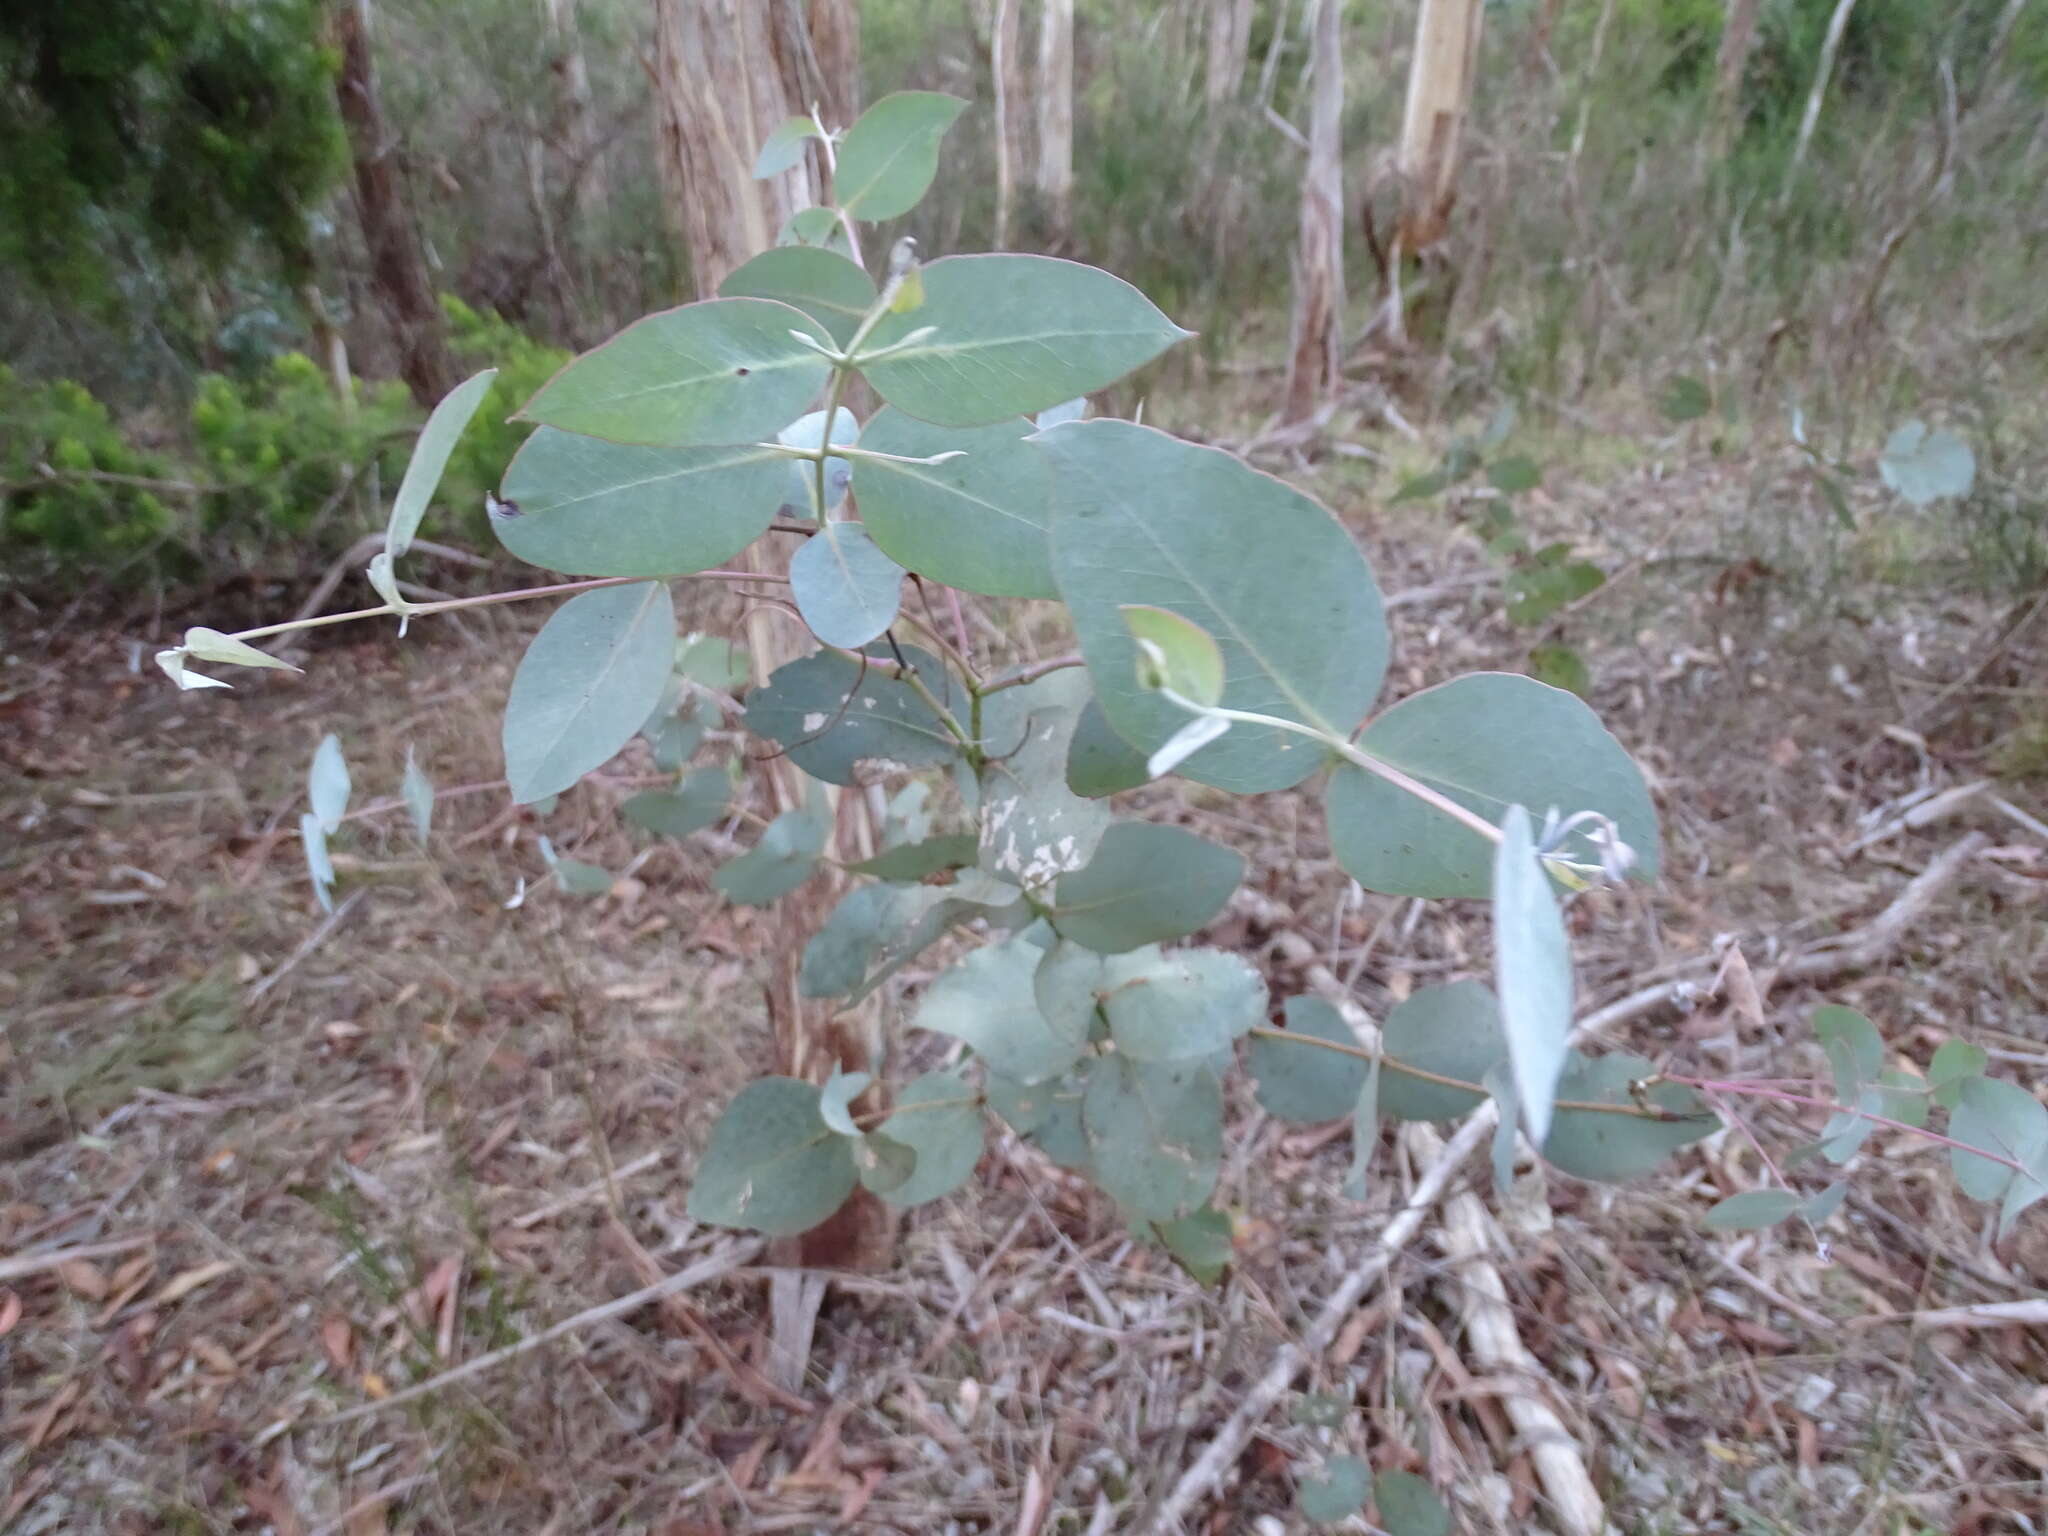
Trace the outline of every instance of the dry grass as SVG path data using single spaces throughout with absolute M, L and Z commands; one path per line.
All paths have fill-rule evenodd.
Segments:
M 1378 1230 L 1412 1172 L 1385 1150 L 1374 1201 L 1340 1198 L 1347 1137 L 1266 1122 L 1240 1086 L 1220 1200 L 1238 1219 L 1237 1263 L 1206 1291 L 1128 1235 L 1106 1202 L 1000 1135 L 970 1188 L 909 1220 L 888 1273 L 834 1278 L 798 1411 L 763 1389 L 766 1272 L 758 1268 L 521 1356 L 490 1374 L 338 1427 L 320 1422 L 623 1293 L 726 1243 L 683 1216 L 688 1166 L 717 1105 L 770 1060 L 753 959 L 767 930 L 708 891 L 716 836 L 655 848 L 609 898 L 580 904 L 547 890 L 507 912 L 516 874 L 538 875 L 534 822 L 486 791 L 444 803 L 427 860 L 395 814 L 356 822 L 344 843 L 346 916 L 322 930 L 289 836 L 309 749 L 327 728 L 344 734 L 362 805 L 391 796 L 408 742 L 443 787 L 495 778 L 496 712 L 523 621 L 498 613 L 401 648 L 379 633 L 315 652 L 308 675 L 182 698 L 127 667 L 122 634 L 17 624 L 0 733 L 0 1007 L 6 1011 L 1 1254 L 127 1241 L 133 1247 L 9 1277 L 0 1293 L 0 1530 L 321 1532 L 1132 1531 Z M 1927 1147 L 1874 1141 L 1822 1258 L 1804 1231 L 1717 1238 L 1697 1223 L 1708 1203 L 1760 1177 L 1749 1142 L 1724 1133 L 1646 1185 L 1613 1191 L 1525 1173 L 1494 1219 L 1508 1303 L 1619 1529 L 1648 1532 L 2032 1531 L 2048 1494 L 2048 1352 L 2027 1328 L 1923 1331 L 1859 1318 L 2033 1293 L 2048 1280 L 2041 1214 L 1994 1247 Z M 2037 628 L 1981 673 L 1926 747 L 1881 735 L 1971 666 L 1996 614 L 1950 598 L 1900 602 L 1853 629 L 1789 567 L 1730 591 L 1709 530 L 1733 526 L 1752 471 L 1702 454 L 1554 484 L 1536 513 L 1635 566 L 1575 619 L 1599 675 L 1600 706 L 1654 771 L 1667 820 L 1667 880 L 1653 899 L 1582 906 L 1584 986 L 1605 999 L 1742 932 L 1752 959 L 1869 917 L 1957 828 L 1910 832 L 1848 855 L 1867 817 L 1918 789 L 1974 777 L 2048 644 Z M 1251 1447 L 1203 1530 L 1294 1529 L 1290 1484 L 1338 1447 L 1429 1474 L 1476 1533 L 1548 1529 L 1525 1444 L 1466 1351 L 1466 1271 L 1428 1240 L 1406 1254 Z M 2001 840 L 1897 964 L 1837 989 L 1916 1062 L 1951 1032 L 1993 1047 L 2024 1082 L 2048 1065 L 2048 852 L 1994 819 Z M 1346 896 L 1308 797 L 1168 809 L 1256 858 L 1254 881 L 1369 1008 L 1487 963 L 1482 913 Z M 1627 1043 L 1738 1075 L 1815 1071 L 1802 994 L 1785 992 L 1761 1028 L 1711 1008 L 1647 1020 Z M 1400 609 L 1397 691 L 1517 654 L 1492 594 L 1474 585 Z M 1479 559 L 1429 511 L 1397 509 L 1363 525 L 1389 589 L 1441 586 Z M 569 795 L 546 824 L 558 844 L 617 870 L 630 854 L 601 784 Z M 1304 990 L 1300 965 L 1241 913 L 1210 936 L 1262 959 L 1279 994 Z M 1354 504 L 1344 468 L 1328 467 L 1317 488 Z M 1768 1113 L 1759 1133 L 1802 1139 Z

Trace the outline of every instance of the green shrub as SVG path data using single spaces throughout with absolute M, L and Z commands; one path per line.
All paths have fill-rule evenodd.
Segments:
M 455 447 L 443 479 L 439 503 L 461 509 L 461 532 L 473 541 L 490 544 L 488 519 L 482 508 L 485 491 L 496 489 L 508 464 L 533 427 L 510 419 L 572 357 L 570 351 L 543 343 L 493 312 L 476 310 L 450 294 L 440 300 L 450 327 L 450 345 L 466 372 L 494 366 L 499 372 L 471 426 Z
M 157 482 L 174 473 L 162 460 L 131 445 L 103 405 L 82 387 L 68 380 L 32 384 L 0 365 L 0 551 L 11 559 L 17 550 L 40 551 L 59 562 L 103 569 L 127 565 L 176 535 L 179 514 L 158 490 L 108 475 Z

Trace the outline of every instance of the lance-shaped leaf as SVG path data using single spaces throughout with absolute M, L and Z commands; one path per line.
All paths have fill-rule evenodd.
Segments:
M 1084 1046 L 1058 1034 L 1039 1011 L 1033 979 L 1043 952 L 1027 941 L 1014 939 L 974 951 L 930 983 L 913 1016 L 915 1026 L 964 1040 L 995 1072 L 1025 1086 L 1057 1077 L 1080 1059 Z
M 1254 1080 L 1259 1104 L 1278 1119 L 1310 1125 L 1342 1118 L 1355 1110 L 1372 1064 L 1360 1054 L 1357 1037 L 1335 1008 L 1319 998 L 1299 996 L 1287 999 L 1284 1009 L 1287 1033 L 1298 1039 L 1277 1039 L 1263 1035 L 1253 1038 L 1248 1049 L 1248 1068 Z M 1352 1054 L 1336 1051 L 1308 1041 L 1325 1041 L 1348 1048 Z
M 239 639 L 207 627 L 191 627 L 185 632 L 183 649 L 193 658 L 209 662 L 297 672 L 303 670 L 294 665 L 269 655 Z
M 1127 821 L 1108 827 L 1087 867 L 1059 878 L 1051 918 L 1061 935 L 1107 955 L 1192 934 L 1217 917 L 1241 879 L 1246 865 L 1240 855 L 1178 827 Z
M 1503 1030 L 1516 1094 L 1525 1112 L 1531 1142 L 1541 1149 L 1549 1129 L 1552 1103 L 1568 1051 L 1573 1007 L 1573 983 L 1569 945 L 1555 891 L 1537 859 L 1526 810 L 1515 804 L 1504 818 L 1494 873 L 1495 977 Z
M 843 521 L 825 523 L 792 557 L 789 567 L 791 590 L 800 614 L 820 641 L 844 649 L 858 649 L 881 635 L 896 618 L 905 571 L 877 547 L 861 523 Z
M 515 803 L 529 803 L 570 788 L 581 776 L 609 760 L 634 737 L 659 700 L 671 670 L 675 639 L 674 609 L 667 587 L 656 583 L 639 583 L 578 593 L 553 614 L 529 646 L 514 677 L 502 728 L 508 783 Z
M 804 116 L 791 116 L 783 121 L 762 143 L 752 173 L 754 179 L 768 179 L 794 167 L 801 161 L 808 141 L 822 136 L 815 118 Z
M 936 766 L 957 756 L 959 745 L 935 712 L 890 669 L 867 666 L 831 652 L 819 652 L 777 669 L 767 687 L 750 697 L 745 724 L 754 732 L 788 750 L 789 759 L 810 776 L 841 785 L 856 784 L 864 767 L 874 774 Z M 949 684 L 943 666 L 926 651 L 903 646 L 903 654 L 942 701 Z M 955 705 L 956 714 L 966 707 L 963 699 Z
M 1885 485 L 1915 506 L 1924 506 L 1939 498 L 1967 496 L 1975 481 L 1975 458 L 1970 446 L 1961 437 L 1945 429 L 1931 429 L 1918 419 L 1904 423 L 1889 436 L 1879 461 L 1880 473 Z
M 857 219 L 870 222 L 896 217 L 907 212 L 922 199 L 936 175 L 940 141 L 967 104 L 960 98 L 936 92 L 910 91 L 889 94 L 867 109 L 846 131 L 837 156 L 833 190 L 840 207 Z
M 766 906 L 788 894 L 809 878 L 824 847 L 831 823 L 822 794 L 814 794 L 809 805 L 784 812 L 771 821 L 754 847 L 721 867 L 713 876 L 714 887 L 735 902 L 749 906 Z
M 1591 1058 L 1573 1050 L 1558 1084 L 1557 1099 L 1582 1103 L 1610 1105 L 1631 1111 L 1652 1110 L 1665 1118 L 1558 1108 L 1542 1151 L 1546 1162 L 1575 1177 L 1602 1182 L 1627 1182 L 1650 1173 L 1675 1151 L 1712 1133 L 1721 1123 L 1697 1094 L 1680 1085 L 1659 1081 L 1644 1089 L 1641 1085 L 1655 1077 L 1655 1067 L 1642 1057 L 1618 1052 Z
M 618 442 L 678 447 L 719 445 L 767 440 L 799 415 L 827 378 L 831 367 L 816 347 L 829 345 L 829 336 L 809 316 L 782 303 L 750 298 L 713 299 L 657 313 L 631 325 L 603 345 L 571 361 L 539 391 L 520 414 L 524 419 Z M 797 340 L 792 331 L 809 337 L 817 346 Z
M 919 841 L 897 845 L 870 859 L 848 866 L 850 871 L 886 881 L 913 883 L 943 871 L 962 868 L 975 863 L 979 842 L 973 834 L 944 834 Z M 924 789 L 923 781 L 914 781 L 909 788 Z
M 898 1098 L 896 1111 L 882 1127 L 883 1134 L 915 1152 L 914 1170 L 903 1183 L 880 1193 L 892 1204 L 907 1206 L 930 1202 L 954 1191 L 972 1175 L 983 1146 L 983 1126 L 975 1092 L 956 1072 L 936 1071 L 921 1075 L 905 1086 Z
M 522 560 L 569 575 L 667 576 L 711 569 L 752 544 L 771 522 L 786 490 L 789 460 L 771 449 L 751 445 L 669 448 L 624 444 L 542 427 L 523 444 L 504 476 L 503 495 L 519 512 L 490 520 L 501 543 Z
M 427 840 L 431 829 L 435 799 L 435 792 L 430 778 L 417 764 L 413 747 L 409 745 L 402 781 L 401 793 L 418 838 L 423 845 Z
M 721 298 L 756 298 L 781 302 L 801 311 L 823 328 L 840 348 L 846 346 L 877 297 L 875 286 L 864 270 L 843 255 L 806 245 L 789 245 L 766 250 L 732 271 L 719 286 Z
M 352 785 L 338 736 L 330 732 L 320 742 L 310 764 L 308 780 L 309 803 L 324 832 L 332 833 L 341 824 L 350 797 Z
M 318 817 L 310 812 L 301 814 L 300 825 L 302 845 L 309 876 L 314 886 L 317 900 L 324 911 L 333 912 L 332 889 L 336 878 L 328 850 L 325 832 Z
M 1443 1121 L 1466 1113 L 1482 1102 L 1482 1092 L 1451 1086 L 1400 1069 L 1408 1066 L 1434 1076 L 1478 1086 L 1507 1056 L 1495 997 L 1482 983 L 1467 980 L 1418 990 L 1389 1012 L 1382 1031 L 1383 1070 L 1379 1090 L 1379 1109 L 1399 1120 Z
M 1792 1190 L 1779 1188 L 1766 1188 L 1741 1192 L 1717 1203 L 1704 1214 L 1703 1223 L 1709 1230 L 1726 1231 L 1749 1230 L 1772 1226 L 1798 1213 L 1803 1205 L 1802 1197 Z
M 662 836 L 680 840 L 716 822 L 724 815 L 732 795 L 732 780 L 724 768 L 713 765 L 697 769 L 676 791 L 649 790 L 632 796 L 619 809 L 626 820 Z
M 978 426 L 1004 421 L 1109 385 L 1191 334 L 1174 325 L 1134 287 L 1099 269 L 1049 257 L 1000 254 L 943 257 L 920 268 L 925 301 L 912 311 L 884 316 L 863 345 L 862 373 L 886 402 L 922 420 L 946 426 Z
M 1510 804 L 1523 804 L 1539 817 L 1554 806 L 1566 815 L 1592 809 L 1610 818 L 1636 857 L 1634 872 L 1647 881 L 1658 874 L 1657 817 L 1641 772 L 1580 698 L 1529 678 L 1503 673 L 1475 673 L 1413 695 L 1375 717 L 1357 740 L 1364 751 L 1497 825 Z M 1490 887 L 1493 847 L 1489 840 L 1383 778 L 1345 762 L 1331 776 L 1327 805 L 1332 849 L 1343 868 L 1369 890 L 1430 898 L 1484 897 Z M 1559 851 L 1571 860 L 1598 866 L 1601 857 L 1587 827 L 1567 834 Z
M 484 370 L 455 387 L 435 406 L 420 434 L 393 504 L 386 532 L 385 552 L 395 558 L 407 553 L 456 444 L 488 392 L 497 374 L 496 368 Z
M 699 1165 L 686 1208 L 693 1221 L 749 1229 L 773 1236 L 795 1235 L 817 1225 L 841 1207 L 858 1180 L 850 1141 L 832 1131 L 820 1116 L 820 1091 L 816 1086 L 785 1077 L 769 1077 L 749 1084 L 730 1103 L 718 1121 Z
M 965 429 L 937 427 L 889 407 L 872 417 L 861 439 L 864 449 L 897 458 L 860 458 L 855 473 L 862 519 L 878 546 L 906 568 L 928 579 L 971 592 L 1008 597 L 1054 597 L 1050 566 L 1051 468 L 1042 453 L 1028 442 L 1033 427 L 1022 419 Z M 907 462 L 949 453 L 958 455 L 936 463 Z
M 188 669 L 189 653 L 183 645 L 176 648 L 160 650 L 155 653 L 154 660 L 182 692 L 210 688 L 232 688 L 231 684 Z
M 1151 947 L 1108 958 L 1102 969 L 1101 1007 L 1118 1050 L 1140 1061 L 1171 1061 L 1206 1058 L 1227 1048 L 1266 1016 L 1267 990 L 1262 976 L 1243 959 L 1216 949 L 1195 949 L 1163 953 Z
M 1201 1207 L 1215 1187 L 1222 1142 L 1222 1096 L 1216 1072 L 1203 1060 L 1140 1063 L 1116 1054 L 1096 1058 L 1088 1064 L 1081 1116 L 1097 1183 L 1122 1205 L 1154 1223 L 1176 1220 Z
M 991 731 L 991 750 L 1003 753 L 988 760 L 982 772 L 978 822 L 982 868 L 1033 892 L 1091 862 L 1110 822 L 1108 806 L 1076 796 L 1066 785 L 1065 769 L 1072 734 L 1086 696 L 1086 679 L 1067 669 L 1001 695 L 1020 723 L 1021 738 L 1013 750 Z
M 1378 693 L 1388 651 L 1378 586 L 1348 532 L 1317 502 L 1225 454 L 1124 422 L 1104 420 L 1061 425 L 1037 437 L 1055 466 L 1053 568 L 1108 724 L 1148 756 L 1188 723 L 1188 714 L 1142 684 L 1124 608 L 1134 602 L 1169 611 L 1212 636 L 1224 659 L 1226 706 L 1291 719 L 1340 736 L 1347 734 Z M 1185 777 L 1239 793 L 1282 789 L 1301 782 L 1326 760 L 1327 750 L 1312 739 L 1268 727 L 1240 724 L 1179 767 Z

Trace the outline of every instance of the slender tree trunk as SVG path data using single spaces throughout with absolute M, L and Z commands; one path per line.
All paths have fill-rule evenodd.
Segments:
M 564 161 L 570 189 L 570 206 L 578 221 L 586 221 L 602 213 L 609 200 L 609 182 L 596 122 L 592 92 L 580 34 L 578 15 L 580 0 L 543 0 L 551 52 L 550 67 L 554 80 L 554 137 Z
M 818 103 L 829 127 L 845 127 L 857 116 L 863 101 L 858 7 L 857 0 L 812 0 L 808 29 L 818 73 Z
M 1295 286 L 1291 349 L 1282 420 L 1289 424 L 1308 420 L 1337 386 L 1341 361 L 1344 300 L 1343 237 L 1344 228 L 1341 129 L 1343 106 L 1343 65 L 1340 0 L 1320 0 L 1313 37 L 1313 87 L 1308 157 L 1302 187 L 1298 244 L 1294 264 Z
M 1857 0 L 1838 0 L 1824 35 L 1813 82 L 1806 101 L 1786 177 L 1784 196 L 1788 197 L 1809 149 L 1843 37 Z
M 1412 255 L 1442 239 L 1455 201 L 1463 126 L 1469 110 L 1481 26 L 1482 0 L 1424 0 L 1418 19 L 1397 165 L 1403 184 L 1404 207 L 1397 238 L 1402 251 Z
M 1020 147 L 1020 127 L 1023 86 L 1020 69 L 1019 16 L 1021 0 L 995 0 L 990 33 L 991 69 L 995 111 L 996 203 L 994 244 L 999 250 L 1007 247 L 1014 200 L 1015 163 Z
M 1209 0 L 1206 41 L 1205 100 L 1212 111 L 1236 99 L 1242 87 L 1249 56 L 1250 30 L 1254 7 L 1253 0 Z
M 1073 173 L 1073 0 L 1042 0 L 1039 46 L 1037 190 L 1043 201 L 1049 224 L 1057 235 L 1064 236 L 1070 229 Z
M 1724 145 L 1730 140 L 1740 113 L 1741 93 L 1749 59 L 1754 47 L 1759 11 L 1759 0 L 1726 0 L 1723 30 L 1717 56 L 1713 111 L 1717 136 Z
M 453 383 L 453 370 L 446 351 L 444 322 L 405 199 L 393 152 L 395 147 L 382 117 L 371 45 L 371 0 L 343 0 L 332 15 L 342 63 L 337 80 L 338 103 L 351 146 L 358 213 L 370 259 L 372 282 L 398 352 L 400 373 L 421 406 L 436 404 Z

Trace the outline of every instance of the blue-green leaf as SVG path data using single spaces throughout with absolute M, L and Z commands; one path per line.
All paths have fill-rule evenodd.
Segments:
M 656 583 L 637 583 L 579 593 L 554 613 L 530 645 L 514 677 L 502 728 L 508 783 L 515 803 L 530 803 L 569 788 L 586 773 L 604 763 L 631 740 L 659 700 L 671 670 L 675 638 L 674 610 L 667 587 Z
M 853 785 L 865 767 L 877 773 L 893 768 L 913 769 L 936 766 L 955 758 L 960 747 L 936 713 L 906 684 L 887 672 L 830 652 L 818 652 L 777 669 L 766 688 L 749 697 L 746 723 L 753 732 L 787 749 L 790 759 L 807 774 L 833 784 Z M 943 702 L 949 684 L 943 666 L 927 652 L 906 645 L 901 652 Z M 952 702 L 955 713 L 965 711 L 965 698 Z
M 767 179 L 793 168 L 802 160 L 807 141 L 820 136 L 817 121 L 812 117 L 793 116 L 784 120 L 762 143 L 752 174 L 755 179 Z
M 1703 1224 L 1711 1230 L 1736 1231 L 1768 1227 L 1799 1213 L 1803 1203 L 1802 1197 L 1792 1190 L 1780 1188 L 1766 1188 L 1741 1192 L 1719 1202 L 1705 1213 Z
M 1721 1123 L 1695 1092 L 1678 1084 L 1654 1081 L 1647 1089 L 1640 1085 L 1657 1077 L 1653 1064 L 1641 1057 L 1619 1052 L 1591 1058 L 1572 1050 L 1557 1089 L 1559 1100 L 1659 1111 L 1663 1118 L 1558 1108 L 1542 1152 L 1546 1161 L 1571 1176 L 1603 1182 L 1626 1182 L 1647 1175 L 1675 1151 L 1716 1131 Z
M 715 1126 L 697 1171 L 687 1210 L 695 1222 L 752 1229 L 773 1236 L 794 1235 L 817 1225 L 839 1208 L 854 1189 L 858 1177 L 849 1140 L 833 1133 L 820 1116 L 818 1087 L 785 1077 L 770 1077 L 751 1083 L 729 1104 Z
M 897 617 L 904 570 L 879 549 L 859 522 L 828 522 L 791 558 L 789 570 L 792 593 L 803 619 L 822 642 L 845 649 L 857 649 L 880 636 Z
M 921 200 L 936 175 L 940 141 L 967 104 L 960 98 L 936 92 L 908 91 L 889 94 L 867 109 L 846 132 L 838 153 L 833 190 L 840 207 L 857 219 L 872 222 L 905 214 Z
M 967 429 L 937 427 L 889 407 L 872 417 L 861 439 L 864 449 L 898 459 L 861 458 L 855 472 L 861 516 L 877 544 L 900 564 L 926 578 L 970 592 L 1009 597 L 1054 597 L 1050 565 L 1051 467 L 1029 440 L 1031 426 L 1020 419 Z M 930 458 L 949 452 L 959 455 L 935 464 L 897 461 Z
M 1203 1060 L 1143 1063 L 1114 1054 L 1095 1058 L 1088 1063 L 1081 1115 L 1097 1183 L 1113 1198 L 1150 1222 L 1178 1220 L 1203 1204 L 1215 1187 L 1222 1144 L 1222 1096 L 1216 1072 Z
M 344 817 L 351 792 L 351 780 L 338 737 L 329 732 L 319 744 L 310 765 L 308 784 L 310 806 L 324 832 L 331 833 L 337 829 Z
M 1127 821 L 1109 826 L 1088 865 L 1059 879 L 1050 918 L 1062 935 L 1103 953 L 1118 953 L 1194 933 L 1217 916 L 1244 875 L 1244 858 L 1179 827 Z
M 402 782 L 402 797 L 405 802 L 417 836 L 423 844 L 427 841 L 432 824 L 435 796 L 433 785 L 425 772 L 418 767 L 413 749 L 409 744 Z
M 1039 1012 L 1033 979 L 1043 954 L 1036 946 L 1019 938 L 975 950 L 931 982 L 912 1017 L 915 1026 L 964 1040 L 996 1073 L 1026 1086 L 1057 1077 L 1080 1059 L 1084 1046 L 1056 1032 Z
M 1118 1051 L 1138 1061 L 1157 1062 L 1203 1059 L 1227 1048 L 1265 1017 L 1267 990 L 1262 976 L 1241 958 L 1217 949 L 1192 949 L 1164 953 L 1150 947 L 1109 958 L 1103 967 L 1101 1008 Z
M 908 1206 L 930 1202 L 954 1191 L 972 1175 L 983 1146 L 983 1127 L 974 1091 L 956 1072 L 936 1071 L 923 1074 L 904 1087 L 898 1099 L 896 1111 L 882 1127 L 883 1134 L 915 1151 L 916 1162 L 911 1176 L 898 1186 L 880 1193 L 892 1204 Z
M 300 827 L 302 846 L 309 876 L 313 884 L 318 902 L 324 911 L 333 912 L 332 889 L 336 878 L 327 846 L 326 835 L 317 816 L 308 811 L 300 816 Z
M 419 436 L 392 506 L 386 534 L 385 552 L 395 558 L 408 551 L 457 442 L 486 395 L 498 372 L 493 368 L 482 371 L 455 387 L 435 406 Z
M 1337 1120 L 1355 1111 L 1372 1063 L 1361 1055 L 1338 1052 L 1322 1046 L 1260 1035 L 1249 1043 L 1247 1063 L 1260 1105 L 1277 1118 L 1302 1125 Z M 1284 1009 L 1287 1034 L 1342 1045 L 1355 1054 L 1359 1049 L 1358 1038 L 1336 1009 L 1319 998 L 1298 996 L 1287 999 Z
M 1378 1473 L 1373 1480 L 1373 1498 L 1380 1524 L 1388 1536 L 1450 1536 L 1452 1525 L 1450 1513 L 1430 1484 L 1422 1478 L 1406 1471 L 1389 1470 Z
M 644 791 L 629 798 L 619 809 L 627 821 L 660 835 L 679 840 L 715 823 L 723 816 L 731 799 L 732 781 L 725 768 L 713 765 L 697 769 L 676 791 Z
M 1878 464 L 1885 485 L 1915 506 L 1924 506 L 1938 499 L 1968 495 L 1975 481 L 1975 457 L 1966 440 L 1945 429 L 1932 429 L 1917 419 L 1904 423 L 1889 436 Z
M 1213 1285 L 1221 1276 L 1233 1256 L 1233 1222 L 1227 1213 L 1205 1206 L 1186 1217 L 1158 1224 L 1155 1230 L 1170 1254 L 1199 1285 Z
M 1531 1142 L 1541 1149 L 1549 1130 L 1557 1083 L 1566 1063 L 1573 1008 L 1573 982 L 1569 944 L 1553 885 L 1537 859 L 1527 813 L 1516 804 L 1507 810 L 1494 868 L 1495 977 L 1502 1027 L 1517 1096 L 1526 1115 Z
M 1348 1518 L 1363 1507 L 1371 1487 L 1371 1471 L 1366 1463 L 1354 1456 L 1338 1456 L 1330 1459 L 1319 1473 L 1302 1479 L 1297 1487 L 1297 1504 L 1303 1517 L 1314 1523 L 1329 1524 Z
M 812 874 L 831 826 L 822 795 L 814 794 L 809 805 L 784 812 L 771 821 L 754 847 L 720 868 L 713 876 L 713 886 L 735 902 L 750 906 L 766 906 L 797 888 Z

